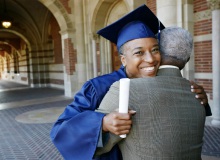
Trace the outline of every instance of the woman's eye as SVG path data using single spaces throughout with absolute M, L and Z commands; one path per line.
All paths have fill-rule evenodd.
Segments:
M 150 52 L 155 53 L 159 52 L 159 48 L 153 48 L 155 49 L 151 49 L 153 50 Z
M 138 52 L 133 53 L 136 55 L 142 55 L 144 53 L 142 51 L 138 51 Z

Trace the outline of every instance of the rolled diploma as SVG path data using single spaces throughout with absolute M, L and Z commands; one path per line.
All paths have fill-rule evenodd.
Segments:
M 130 83 L 130 79 L 128 78 L 124 78 L 120 79 L 119 95 L 119 113 L 128 113 L 128 109 L 129 95 Z M 119 136 L 122 138 L 126 138 L 126 134 L 122 135 Z

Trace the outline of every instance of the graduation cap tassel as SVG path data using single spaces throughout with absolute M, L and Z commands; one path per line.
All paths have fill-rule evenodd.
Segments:
M 160 43 L 160 21 L 158 20 L 159 25 L 158 28 L 158 43 Z

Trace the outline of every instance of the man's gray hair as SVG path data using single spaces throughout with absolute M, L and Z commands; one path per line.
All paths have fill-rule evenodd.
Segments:
M 189 59 L 192 52 L 193 44 L 193 39 L 190 33 L 186 30 L 182 28 L 178 27 L 174 26 L 176 27 L 168 27 L 164 29 L 161 31 L 160 40 L 160 46 L 161 56 L 171 57 L 177 60 L 184 61 L 185 63 Z

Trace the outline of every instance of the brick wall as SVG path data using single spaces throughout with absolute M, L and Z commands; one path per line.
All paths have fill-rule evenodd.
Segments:
M 194 23 L 194 35 L 196 36 L 200 35 L 211 34 L 212 32 L 212 20 L 210 19 L 206 20 L 199 21 Z
M 53 17 L 52 17 L 50 22 L 51 28 L 51 35 L 53 40 L 54 50 L 54 59 L 56 64 L 60 64 L 63 63 L 62 52 L 61 37 L 60 32 L 59 34 L 60 28 L 55 18 Z
M 195 42 L 194 44 L 195 60 L 195 72 L 202 72 L 211 73 L 212 71 L 212 41 L 203 41 L 201 42 Z
M 147 5 L 150 10 L 151 8 L 151 10 L 156 16 L 156 0 L 146 0 L 146 5 Z
M 72 75 L 75 70 L 75 64 L 77 61 L 76 50 L 74 48 L 70 38 L 68 38 L 64 40 L 64 64 L 66 67 L 66 72 L 68 75 Z
M 68 2 L 69 4 L 69 0 L 60 0 L 60 1 L 63 5 L 68 13 L 71 14 L 71 7 L 70 9 Z
M 2 51 L 5 51 L 10 54 L 12 51 L 12 50 L 11 46 L 4 44 L 0 44 L 1 52 L 1 53 L 4 58 L 5 54 L 3 54 L 4 52 Z
M 209 9 L 207 5 L 207 0 L 195 0 L 193 1 L 194 7 L 194 13 L 196 12 L 205 11 L 203 10 L 208 10 Z
M 0 38 L 0 41 L 5 42 L 3 41 L 7 41 L 11 43 L 9 44 L 15 48 L 15 49 L 19 50 L 20 49 L 20 45 L 21 41 L 20 38 L 5 38 L 7 39 L 3 38 Z M 0 44 L 0 48 L 2 48 L 2 45 L 5 45 L 3 44 Z M 9 53 L 12 53 L 10 52 L 6 51 Z
M 212 88 L 212 80 L 210 79 L 195 79 L 195 82 L 198 84 L 202 85 L 204 88 L 207 94 L 208 93 L 210 95 L 210 99 L 214 98 L 213 97 Z
M 197 41 L 194 43 L 195 63 L 195 73 L 201 73 L 199 74 L 206 73 L 212 73 L 212 41 L 210 40 L 204 40 L 202 41 Z M 194 36 L 206 36 L 212 34 L 212 19 L 203 17 L 200 19 L 196 19 L 196 21 L 194 23 Z M 206 79 L 206 78 L 204 74 L 204 78 L 196 78 L 195 81 L 198 84 L 203 86 L 206 92 L 206 93 L 210 94 L 210 99 L 212 99 L 212 79 Z M 205 12 L 208 10 L 209 10 L 206 0 L 195 0 L 193 1 L 194 7 L 194 13 L 198 13 L 197 14 Z

